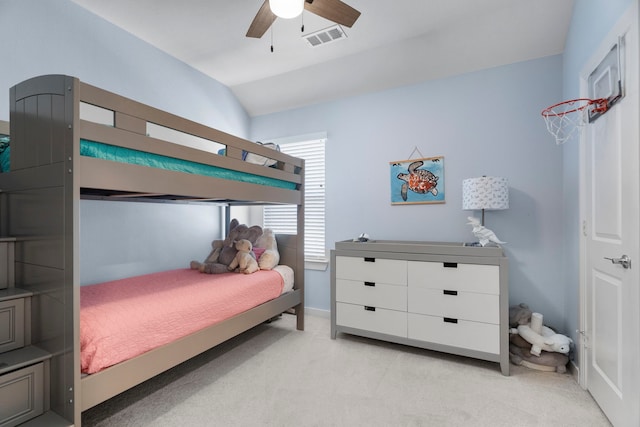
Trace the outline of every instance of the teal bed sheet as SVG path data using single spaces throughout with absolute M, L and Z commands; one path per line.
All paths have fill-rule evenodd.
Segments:
M 79 153 L 84 156 L 117 162 L 125 163 L 193 174 L 250 183 L 272 187 L 288 189 L 295 189 L 297 184 L 286 181 L 228 169 L 180 159 L 145 152 L 82 139 Z M 0 154 L 0 171 L 8 171 L 10 164 L 10 147 L 6 146 Z
M 8 171 L 10 166 L 10 148 L 9 146 L 10 140 L 9 136 L 5 135 L 0 135 L 0 172 Z

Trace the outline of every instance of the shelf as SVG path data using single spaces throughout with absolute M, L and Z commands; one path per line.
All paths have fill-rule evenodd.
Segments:
M 20 427 L 68 427 L 73 425 L 69 421 L 55 413 L 56 412 L 49 411 L 20 425 Z
M 0 302 L 10 300 L 29 297 L 33 295 L 32 291 L 28 291 L 18 288 L 9 288 L 5 289 L 0 289 Z
M 51 358 L 51 354 L 35 346 L 28 346 L 22 348 L 3 353 L 0 353 L 0 375 L 28 366 L 32 365 Z

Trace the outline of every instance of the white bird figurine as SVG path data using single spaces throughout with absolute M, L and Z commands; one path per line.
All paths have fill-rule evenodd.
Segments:
M 498 239 L 495 233 L 491 230 L 485 227 L 481 224 L 480 220 L 474 217 L 468 217 L 469 222 L 467 223 L 473 226 L 472 232 L 478 239 L 481 246 L 486 246 L 490 242 L 497 244 L 502 244 L 507 243 Z

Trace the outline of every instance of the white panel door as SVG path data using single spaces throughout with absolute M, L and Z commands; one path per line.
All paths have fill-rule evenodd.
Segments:
M 582 301 L 584 338 L 581 350 L 581 380 L 614 426 L 639 426 L 640 382 L 640 286 L 638 273 L 640 269 L 639 246 L 639 196 L 640 178 L 639 169 L 638 48 L 638 23 L 637 6 L 635 3 L 606 38 L 582 74 L 582 96 L 597 96 L 598 89 L 606 80 L 601 79 L 601 62 L 616 43 L 620 46 L 624 97 L 608 111 L 586 127 L 581 139 L 582 203 L 583 234 L 582 245 Z M 630 266 L 618 261 L 624 256 L 630 257 Z

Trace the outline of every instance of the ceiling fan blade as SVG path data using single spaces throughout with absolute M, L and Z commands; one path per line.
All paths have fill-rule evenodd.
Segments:
M 305 0 L 305 7 L 306 10 L 331 21 L 347 27 L 351 27 L 359 17 L 361 13 L 357 10 L 339 0 Z
M 263 4 L 254 18 L 246 34 L 246 37 L 261 38 L 273 23 L 277 17 L 271 11 L 269 4 L 269 0 L 265 0 Z

